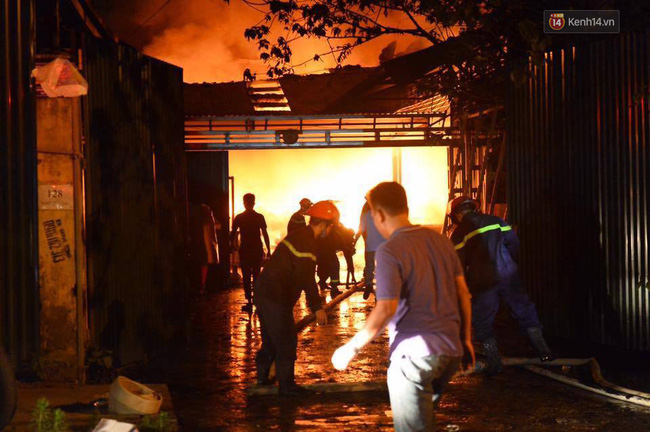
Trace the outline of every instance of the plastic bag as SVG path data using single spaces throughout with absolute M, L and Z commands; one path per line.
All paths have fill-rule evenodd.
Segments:
M 43 66 L 35 68 L 32 73 L 36 80 L 41 86 L 48 97 L 79 97 L 87 94 L 88 90 L 88 83 L 70 61 L 62 58 L 58 58 Z
M 124 423 L 111 419 L 102 419 L 98 425 L 93 430 L 93 432 L 136 432 L 139 430 L 132 424 Z

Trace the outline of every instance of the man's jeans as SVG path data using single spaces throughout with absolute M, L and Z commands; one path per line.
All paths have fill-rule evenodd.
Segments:
M 434 429 L 434 406 L 438 401 L 448 381 L 458 369 L 462 357 L 437 356 L 433 355 L 414 359 L 404 357 L 391 361 L 388 370 L 388 376 L 387 380 L 395 430 L 399 432 L 430 431 Z

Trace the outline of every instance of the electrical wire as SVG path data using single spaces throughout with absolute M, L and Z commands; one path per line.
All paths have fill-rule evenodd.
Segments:
M 171 0 L 165 0 L 167 1 L 163 4 L 153 13 L 140 24 L 133 32 L 129 34 L 129 38 L 135 35 L 136 34 L 151 20 L 168 5 L 173 1 Z

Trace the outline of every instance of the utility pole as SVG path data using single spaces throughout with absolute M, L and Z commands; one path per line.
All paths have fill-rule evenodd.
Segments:
M 393 181 L 402 184 L 402 153 L 400 147 L 395 147 L 392 151 L 393 173 Z

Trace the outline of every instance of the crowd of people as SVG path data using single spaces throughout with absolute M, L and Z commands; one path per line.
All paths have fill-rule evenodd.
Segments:
M 323 294 L 329 291 L 332 298 L 342 294 L 340 287 L 345 284 L 340 278 L 341 269 L 338 254 L 341 251 L 347 266 L 347 274 L 345 285 L 356 284 L 354 272 L 354 257 L 358 240 L 362 235 L 365 242 L 364 299 L 368 299 L 373 290 L 374 266 L 374 251 L 385 240 L 377 230 L 370 216 L 370 206 L 366 203 L 362 208 L 359 227 L 357 232 L 342 225 L 338 219 L 332 225 L 331 229 L 317 241 L 315 250 L 317 285 Z M 241 308 L 249 312 L 253 312 L 252 287 L 260 274 L 263 260 L 271 257 L 267 226 L 264 216 L 254 210 L 255 196 L 249 193 L 243 196 L 245 211 L 237 215 L 234 219 L 230 236 L 231 248 L 237 252 L 247 304 Z M 306 216 L 313 217 L 314 205 L 307 197 L 299 201 L 300 208 L 290 217 L 287 227 L 287 236 L 308 226 Z M 266 252 L 263 246 L 262 237 L 266 246 Z
M 463 195 L 449 202 L 448 214 L 455 227 L 449 239 L 429 227 L 411 224 L 406 191 L 397 182 L 383 182 L 368 192 L 356 234 L 341 225 L 339 210 L 333 201 L 312 202 L 307 198 L 300 200 L 300 208 L 289 220 L 286 236 L 271 253 L 266 222 L 263 216 L 254 210 L 255 198 L 251 193 L 244 196 L 245 211 L 234 218 L 230 239 L 234 245 L 240 236 L 238 248 L 247 303 L 243 308 L 249 312 L 256 310 L 260 323 L 262 345 L 256 356 L 258 385 L 272 385 L 271 366 L 275 363 L 279 394 L 288 397 L 309 394 L 310 390 L 296 384 L 294 369 L 297 353 L 297 334 L 294 321 L 293 308 L 303 292 L 318 324 L 325 325 L 328 321 L 320 291 L 329 289 L 332 298 L 340 294 L 340 268 L 337 252 L 343 252 L 349 272 L 354 272 L 353 257 L 358 239 L 363 236 L 365 242 L 364 299 L 375 293 L 375 304 L 362 329 L 332 354 L 331 363 L 336 370 L 344 370 L 365 346 L 388 328 L 390 364 L 387 379 L 394 422 L 396 431 L 432 431 L 434 417 L 433 412 L 448 381 L 461 368 L 473 369 L 476 360 L 475 345 L 483 355 L 486 366 L 483 371 L 489 376 L 501 373 L 502 365 L 493 328 L 494 321 L 502 299 L 543 362 L 554 358 L 544 338 L 535 306 L 528 297 L 519 279 L 518 258 L 519 241 L 511 226 L 498 217 L 480 213 L 478 202 Z

